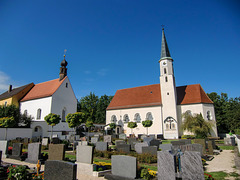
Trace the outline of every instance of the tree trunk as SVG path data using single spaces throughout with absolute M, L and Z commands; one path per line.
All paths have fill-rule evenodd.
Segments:
M 53 130 L 53 126 L 50 127 L 52 127 L 51 130 L 51 144 L 52 142 Z
M 148 126 L 147 128 L 147 136 L 148 134 Z

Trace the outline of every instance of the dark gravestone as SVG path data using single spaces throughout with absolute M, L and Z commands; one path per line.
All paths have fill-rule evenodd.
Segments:
M 235 137 L 230 137 L 232 147 L 233 146 L 237 145 L 235 143 Z M 215 147 L 212 148 L 217 149 Z
M 142 142 L 144 143 L 136 143 L 135 146 L 135 151 L 139 154 L 143 153 L 142 152 L 142 147 L 144 147 L 149 146 L 147 142 Z
M 163 134 L 157 134 L 157 139 L 159 139 L 163 140 L 164 139 Z
M 204 139 L 194 139 L 194 143 L 197 144 L 201 144 L 203 147 L 203 154 L 207 153 L 206 152 L 207 145 L 206 144 L 206 140 Z
M 185 144 L 185 145 L 188 144 L 192 144 L 191 141 L 191 139 L 180 139 L 179 141 L 186 143 Z
M 167 151 L 158 151 L 157 153 L 157 157 L 158 173 L 158 180 L 175 180 L 175 169 L 174 160 L 174 156 Z
M 12 155 L 8 157 L 11 157 L 9 158 L 20 160 L 21 158 L 20 157 L 22 154 L 22 150 L 23 144 L 21 143 L 13 143 Z
M 184 153 L 186 151 L 194 151 L 199 152 L 202 157 L 203 153 L 202 155 L 203 148 L 201 144 L 188 144 L 180 146 L 181 153 L 182 151 Z
M 172 144 L 160 144 L 159 149 L 160 147 L 161 151 L 168 151 L 172 150 Z
M 143 147 L 142 148 L 142 153 L 145 154 L 143 153 L 150 154 L 156 156 L 157 156 L 157 152 L 158 148 L 157 146 L 153 146 L 145 147 L 147 146 Z
M 157 146 L 158 149 L 159 147 L 159 146 L 161 143 L 161 141 L 159 140 L 154 139 L 150 141 L 149 144 L 151 146 Z
M 0 167 L 2 163 L 2 151 L 0 151 Z
M 131 147 L 129 144 L 121 144 L 117 146 L 117 151 L 121 152 L 130 153 Z
M 192 152 L 186 151 L 181 157 L 181 165 L 182 175 L 182 179 L 187 180 L 204 180 L 204 174 L 201 157 L 199 152 Z
M 77 165 L 73 163 L 62 161 L 52 160 L 54 161 L 46 161 L 45 164 L 44 179 L 47 180 L 76 180 L 76 177 Z
M 2 152 L 2 157 L 4 158 L 8 157 L 8 141 L 2 140 L 0 140 L 0 149 Z
M 112 174 L 117 176 L 129 178 L 136 178 L 137 174 L 137 158 L 135 157 L 120 155 L 113 155 L 111 156 L 112 170 Z
M 207 153 L 209 155 L 213 155 L 213 146 L 211 141 L 207 141 L 208 150 Z
M 113 134 L 112 137 L 112 138 L 116 138 L 114 139 L 118 138 L 118 135 L 117 134 Z
M 65 145 L 63 144 L 49 144 L 49 152 L 48 156 L 49 154 L 48 160 L 64 160 L 65 154 Z
M 122 140 L 116 140 L 115 143 L 116 147 L 117 146 L 121 144 L 126 144 L 126 142 Z
M 41 144 L 39 143 L 31 143 L 29 144 L 28 145 L 28 157 L 25 161 L 27 162 L 34 163 L 36 164 L 40 158 L 41 152 Z
M 97 142 L 96 145 L 96 150 L 99 151 L 107 151 L 108 147 L 108 143 L 106 142 Z
M 60 143 L 60 139 L 58 137 L 54 137 L 53 139 L 52 137 L 52 143 L 55 144 L 59 144 Z

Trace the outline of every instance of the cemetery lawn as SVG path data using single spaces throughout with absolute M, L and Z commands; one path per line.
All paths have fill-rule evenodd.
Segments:
M 235 148 L 235 146 L 230 146 L 218 145 L 219 148 L 223 150 L 234 150 Z

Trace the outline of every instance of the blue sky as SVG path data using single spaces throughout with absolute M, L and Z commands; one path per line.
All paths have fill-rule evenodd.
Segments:
M 39 83 L 58 78 L 60 64 L 63 58 L 64 50 L 67 49 L 66 56 L 68 63 L 68 74 L 75 93 L 78 99 L 92 92 L 99 96 L 106 94 L 113 95 L 119 89 L 141 86 L 159 83 L 159 63 L 161 48 L 161 25 L 165 24 L 165 32 L 171 55 L 174 60 L 174 69 L 177 86 L 200 83 L 206 92 L 228 93 L 229 97 L 239 97 L 240 87 L 240 10 L 240 2 L 236 0 L 168 0 L 90 0 L 86 1 L 78 0 L 33 0 L 0 0 L 0 20 L 1 24 L 0 33 L 0 93 L 6 91 L 11 83 L 15 88 L 32 82 Z

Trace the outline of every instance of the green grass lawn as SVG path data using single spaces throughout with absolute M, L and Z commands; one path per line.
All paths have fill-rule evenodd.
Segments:
M 234 150 L 235 148 L 235 146 L 229 146 L 219 145 L 218 147 L 223 150 Z

